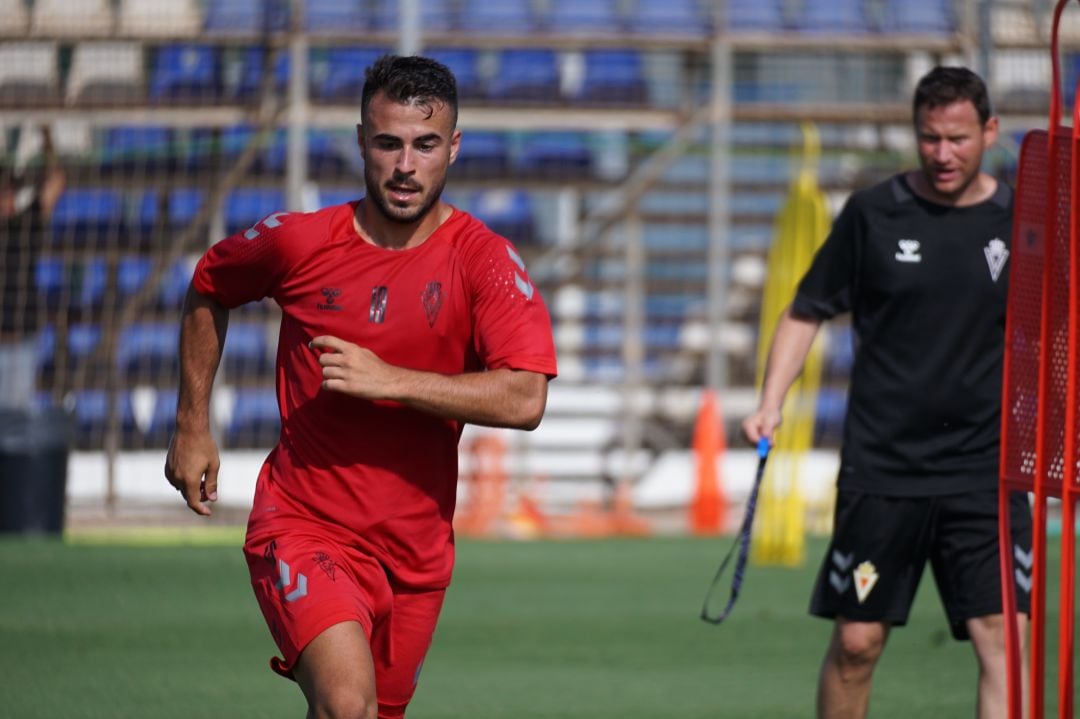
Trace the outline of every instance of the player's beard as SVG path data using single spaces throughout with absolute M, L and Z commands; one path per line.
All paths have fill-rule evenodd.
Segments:
M 414 211 L 406 212 L 390 204 L 384 193 L 385 187 L 380 186 L 377 180 L 365 165 L 365 181 L 367 193 L 367 198 L 373 200 L 375 205 L 383 216 L 390 221 L 401 224 L 415 224 L 424 218 L 440 198 L 446 182 L 446 175 L 444 172 L 438 182 L 434 184 L 420 205 Z M 391 182 L 410 186 L 414 183 L 396 177 Z

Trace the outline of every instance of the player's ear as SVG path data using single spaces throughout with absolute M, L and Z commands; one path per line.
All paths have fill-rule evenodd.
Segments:
M 983 126 L 983 134 L 984 146 L 988 147 L 994 144 L 998 138 L 999 126 L 999 122 L 997 116 L 991 116 Z
M 450 144 L 450 151 L 449 164 L 454 164 L 460 148 L 461 136 L 461 131 L 456 129 L 452 133 Z

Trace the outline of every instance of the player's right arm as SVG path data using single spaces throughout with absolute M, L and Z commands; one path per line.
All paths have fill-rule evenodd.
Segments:
M 165 477 L 184 497 L 189 507 L 198 514 L 208 516 L 211 512 L 209 503 L 216 501 L 219 463 L 219 451 L 210 431 L 210 394 L 224 346 L 230 308 L 271 295 L 285 274 L 307 250 L 304 232 L 290 232 L 298 216 L 278 211 L 252 226 L 213 245 L 198 262 L 185 301 L 181 321 L 180 346 L 180 380 L 175 431 L 167 454 Z M 313 234 L 321 236 L 321 227 L 316 227 Z
M 795 316 L 790 305 L 785 309 L 780 318 L 769 351 L 758 409 L 743 421 L 742 430 L 747 439 L 755 445 L 763 436 L 771 440 L 776 429 L 782 423 L 782 407 L 786 394 L 803 369 L 804 364 L 821 324 L 820 320 Z
M 223 349 L 227 329 L 229 310 L 213 299 L 200 293 L 191 285 L 186 296 L 181 321 L 180 344 L 180 381 L 175 430 L 169 446 L 165 468 L 166 479 L 182 494 L 191 510 L 206 517 L 211 514 L 209 503 L 217 500 L 217 481 L 220 462 L 218 449 L 210 430 L 210 399 L 212 387 Z

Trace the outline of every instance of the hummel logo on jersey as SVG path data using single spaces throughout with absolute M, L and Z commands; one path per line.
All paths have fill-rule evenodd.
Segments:
M 996 283 L 1006 263 L 1010 253 L 1005 244 L 1000 238 L 993 238 L 984 249 L 984 253 L 987 261 L 991 277 Z
M 511 261 L 517 266 L 521 273 L 514 273 L 514 279 L 515 285 L 518 290 L 527 300 L 531 300 L 534 292 L 534 288 L 528 280 L 523 275 L 525 271 L 525 264 L 523 260 L 511 247 L 507 246 L 506 249 Z
M 921 262 L 922 257 L 919 253 L 920 245 L 920 241 L 913 239 L 898 239 L 898 246 L 900 251 L 895 254 L 896 261 L 910 263 L 916 263 Z
M 323 287 L 321 292 L 327 302 L 324 303 L 317 303 L 317 309 L 327 311 L 342 311 L 344 308 L 340 305 L 336 304 L 335 300 L 342 294 L 342 290 L 338 288 L 328 287 Z

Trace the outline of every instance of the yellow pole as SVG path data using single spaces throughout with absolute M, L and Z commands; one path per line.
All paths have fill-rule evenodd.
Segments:
M 760 515 L 755 527 L 752 559 L 758 564 L 794 566 L 803 563 L 805 552 L 805 507 L 798 482 L 805 454 L 812 445 L 817 397 L 821 378 L 822 354 L 820 338 L 812 347 L 801 374 L 789 390 L 783 409 L 784 423 L 773 440 L 775 444 L 758 499 Z M 800 165 L 776 222 L 776 234 L 767 259 L 767 278 L 764 286 L 758 347 L 757 382 L 760 390 L 767 353 L 781 313 L 790 303 L 800 280 L 829 231 L 831 221 L 825 198 L 817 183 L 817 168 L 820 157 L 820 143 L 816 126 L 804 122 Z

